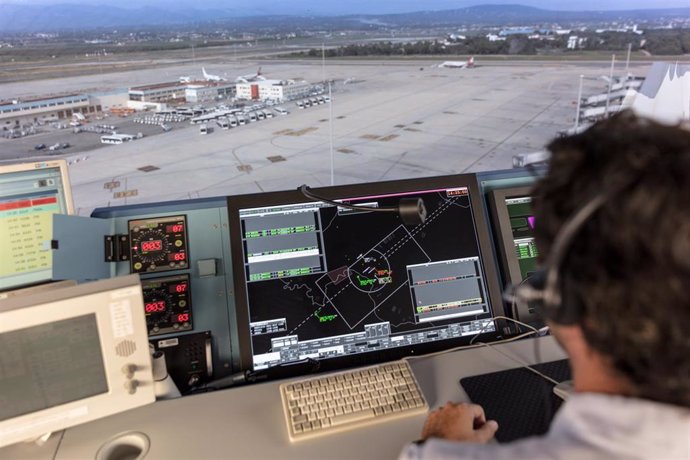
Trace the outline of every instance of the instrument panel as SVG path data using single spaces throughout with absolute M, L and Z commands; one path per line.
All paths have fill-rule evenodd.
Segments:
M 192 314 L 192 307 L 189 274 L 146 279 L 141 282 L 142 286 L 147 327 L 149 336 L 155 336 L 173 332 L 185 331 L 193 329 Z
M 128 221 L 130 249 L 130 263 L 131 273 L 151 273 L 187 269 L 189 265 L 187 223 L 185 215 Z

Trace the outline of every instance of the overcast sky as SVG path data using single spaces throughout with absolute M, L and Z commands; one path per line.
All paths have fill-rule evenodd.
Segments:
M 690 0 L 536 0 L 488 1 L 484 2 L 475 0 L 429 0 L 425 1 L 413 0 L 290 0 L 205 0 L 201 2 L 190 2 L 186 0 L 0 0 L 0 4 L 54 5 L 68 3 L 73 4 L 108 5 L 129 8 L 145 6 L 204 9 L 235 9 L 243 11 L 250 11 L 256 14 L 308 14 L 393 13 L 426 10 L 439 10 L 456 8 L 480 4 L 520 4 L 549 9 L 572 10 L 609 10 L 690 7 Z

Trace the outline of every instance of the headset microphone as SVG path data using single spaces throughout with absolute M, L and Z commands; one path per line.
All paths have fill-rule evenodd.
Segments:
M 352 205 L 327 199 L 314 194 L 308 186 L 303 184 L 297 189 L 306 197 L 315 201 L 319 201 L 340 207 L 355 210 L 365 211 L 397 213 L 406 226 L 416 226 L 425 222 L 427 215 L 427 211 L 422 198 L 402 198 L 397 206 L 376 207 L 359 205 Z

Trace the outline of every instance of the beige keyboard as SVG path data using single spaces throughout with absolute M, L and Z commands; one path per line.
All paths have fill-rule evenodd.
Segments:
M 295 441 L 322 436 L 330 433 L 403 417 L 425 413 L 428 411 L 428 405 L 406 360 L 358 369 L 280 385 L 281 397 L 290 440 Z

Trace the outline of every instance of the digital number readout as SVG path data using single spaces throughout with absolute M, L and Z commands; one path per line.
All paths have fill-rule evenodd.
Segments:
M 150 336 L 192 329 L 192 310 L 189 275 L 179 275 L 160 278 L 151 278 L 142 280 L 145 313 L 148 331 Z
M 186 232 L 186 216 L 171 216 L 167 217 L 128 221 L 130 241 L 130 265 L 132 273 L 147 273 L 185 269 L 189 267 L 188 240 Z

